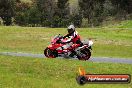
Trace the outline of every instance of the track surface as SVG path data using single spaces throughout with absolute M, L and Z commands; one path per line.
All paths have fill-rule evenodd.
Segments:
M 116 63 L 121 63 L 128 64 L 132 64 L 132 59 L 128 59 L 114 58 L 106 58 L 96 57 L 92 57 L 87 61 L 99 62 L 103 62 Z M 6 52 L 0 52 L 0 55 L 4 55 L 17 56 L 31 57 L 38 58 L 44 58 L 46 57 L 42 54 L 38 54 L 24 53 L 20 53 Z M 78 59 L 76 58 L 71 58 L 74 59 Z M 62 58 L 61 57 L 61 59 L 62 59 Z

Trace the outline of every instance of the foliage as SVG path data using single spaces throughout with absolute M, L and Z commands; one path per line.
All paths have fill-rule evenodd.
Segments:
M 49 26 L 49 28 L 52 24 L 53 16 L 55 7 L 55 3 L 54 0 L 35 0 L 37 6 L 35 7 L 38 8 L 38 9 L 40 13 L 40 21 L 42 26 Z
M 14 13 L 15 6 L 14 8 L 15 4 L 15 0 L 0 0 L 0 17 L 2 18 L 3 22 L 4 25 L 8 25 L 7 26 L 12 24 L 12 17 L 14 16 L 15 12 Z
M 19 25 L 24 25 L 28 24 L 29 13 L 29 9 L 30 9 L 29 3 L 19 2 L 21 3 L 16 3 L 16 12 L 15 19 L 15 23 Z
M 97 26 L 101 25 L 101 24 L 103 21 L 104 20 L 109 16 L 114 16 L 118 19 L 120 20 L 125 19 L 127 19 L 127 15 L 129 12 L 129 14 L 131 13 L 130 8 L 132 4 L 130 0 L 120 0 L 122 1 L 118 0 L 79 0 L 79 5 L 83 14 L 84 18 L 87 18 L 88 20 L 88 25 L 92 27 L 93 26 Z
M 77 27 L 81 27 L 82 21 L 82 14 L 80 13 L 74 13 L 71 15 L 71 19 L 70 19 L 73 24 Z
M 75 0 L 77 1 L 73 0 L 0 0 L 0 19 L 2 19 L 1 24 L 3 23 L 5 25 L 10 25 L 14 24 L 22 26 L 34 26 L 53 27 L 65 27 L 69 25 L 69 24 L 73 24 L 78 27 L 82 27 L 82 25 L 87 25 L 85 26 L 93 27 L 102 25 L 102 21 L 103 22 L 109 18 L 112 17 L 116 20 L 131 20 L 132 18 L 132 9 L 131 11 L 132 4 L 131 0 Z M 88 24 L 82 24 L 84 23 L 82 19 L 87 19 Z M 76 5 L 73 4 L 75 3 Z
M 68 1 L 70 0 L 58 0 L 57 5 L 57 7 L 54 14 L 54 20 L 53 24 L 54 22 L 53 27 L 64 27 L 65 27 L 69 25 L 70 19 L 70 13 L 69 2 Z M 57 26 L 55 26 L 55 25 L 56 25 Z

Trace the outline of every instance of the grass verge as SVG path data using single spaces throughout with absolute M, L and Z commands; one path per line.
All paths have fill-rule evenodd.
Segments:
M 50 44 L 51 38 L 52 37 L 60 33 L 60 34 L 64 35 L 67 33 L 66 28 L 41 28 L 33 27 L 35 28 L 29 27 L 18 27 L 16 26 L 12 27 L 8 27 L 0 26 L 0 52 L 18 52 L 37 53 L 43 53 L 43 50 Z M 132 58 L 132 30 L 125 29 L 119 28 L 121 29 L 105 29 L 97 28 L 99 29 L 85 28 L 79 28 L 81 29 L 77 29 L 82 38 L 82 40 L 85 39 L 92 38 L 94 42 L 92 55 L 95 57 L 110 57 L 127 58 Z
M 78 68 L 79 66 L 83 66 L 86 70 L 87 73 L 100 74 L 131 74 L 132 76 L 132 65 L 125 64 L 121 64 L 103 63 L 98 63 L 86 61 L 71 60 L 63 59 L 42 59 L 36 58 L 36 59 L 28 57 L 22 57 L 6 56 L 2 56 L 1 54 L 0 59 L 0 79 L 1 79 L 0 83 L 0 87 L 3 88 L 81 88 L 79 87 L 86 88 L 128 88 L 132 88 L 132 83 L 128 84 L 87 84 L 83 86 L 81 86 L 77 84 L 75 79 L 77 75 Z
M 117 21 L 113 20 L 115 21 L 109 21 L 104 23 L 103 27 L 110 28 L 123 28 L 132 29 L 132 20 L 127 20 L 121 21 Z

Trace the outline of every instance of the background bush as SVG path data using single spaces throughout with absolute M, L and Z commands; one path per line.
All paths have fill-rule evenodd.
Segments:
M 34 27 L 38 26 L 47 27 L 66 27 L 70 24 L 73 24 L 78 27 L 90 27 L 101 26 L 103 22 L 114 20 L 118 21 L 127 20 L 131 20 L 132 18 L 132 9 L 131 11 L 132 5 L 132 1 L 130 0 L 75 0 L 73 3 L 73 0 L 0 0 L 0 16 L 1 20 L 0 24 L 6 25 L 8 25 L 6 26 L 15 24 L 21 26 L 30 26 Z

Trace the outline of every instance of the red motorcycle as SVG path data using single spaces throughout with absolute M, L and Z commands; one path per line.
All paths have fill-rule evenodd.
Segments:
M 49 58 L 63 57 L 67 58 L 71 57 L 74 58 L 78 58 L 80 60 L 88 60 L 90 58 L 91 54 L 91 52 L 92 48 L 91 48 L 93 43 L 92 40 L 86 41 L 82 41 L 83 45 L 81 47 L 80 44 L 71 44 L 73 43 L 65 44 L 61 43 L 64 42 L 68 39 L 63 39 L 63 36 L 60 36 L 60 34 L 56 36 L 52 39 L 52 40 L 50 45 L 44 50 L 44 55 Z

